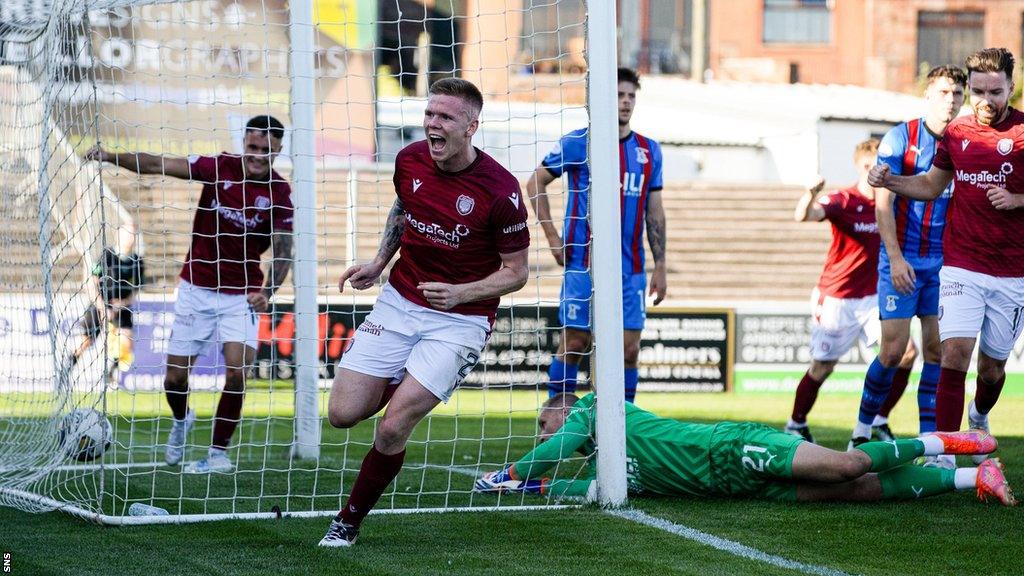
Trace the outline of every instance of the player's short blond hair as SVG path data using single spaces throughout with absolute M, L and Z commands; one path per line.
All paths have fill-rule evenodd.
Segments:
M 855 162 L 866 156 L 877 156 L 878 149 L 881 141 L 877 138 L 872 137 L 859 143 L 855 148 L 853 156 Z

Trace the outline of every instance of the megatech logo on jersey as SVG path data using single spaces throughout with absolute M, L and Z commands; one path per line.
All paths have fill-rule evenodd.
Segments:
M 457 249 L 460 245 L 461 238 L 468 236 L 471 233 L 469 227 L 463 224 L 457 224 L 453 230 L 447 230 L 442 225 L 435 223 L 426 223 L 418 220 L 410 214 L 406 212 L 406 218 L 407 222 L 413 229 L 427 237 L 432 241 Z
M 993 172 L 986 170 L 978 172 L 969 172 L 962 170 L 956 170 L 956 179 L 958 181 L 978 186 L 985 184 L 1002 186 L 1006 184 L 1008 176 L 1013 173 L 1013 165 L 1009 162 L 1003 162 L 998 172 Z
M 854 230 L 859 233 L 878 233 L 878 226 L 876 222 L 867 223 L 859 222 L 854 222 Z
M 244 229 L 251 229 L 255 228 L 260 224 L 265 222 L 261 214 L 257 214 L 250 218 L 246 217 L 243 210 L 224 206 L 215 198 L 211 207 L 216 210 L 221 217 Z

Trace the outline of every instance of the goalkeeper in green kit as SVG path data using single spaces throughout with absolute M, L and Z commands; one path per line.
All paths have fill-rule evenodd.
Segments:
M 675 496 L 689 495 L 770 499 L 782 501 L 877 501 L 887 499 L 913 499 L 958 490 L 974 489 L 983 502 L 992 497 L 1008 507 L 1016 503 L 997 458 L 989 458 L 975 468 L 943 469 L 911 465 L 914 458 L 943 454 L 989 454 L 997 448 L 996 439 L 984 431 L 940 432 L 913 439 L 864 443 L 846 453 L 828 449 L 757 423 L 694 424 L 658 417 L 627 402 L 625 408 L 627 479 L 631 494 Z M 533 492 L 555 496 L 593 496 L 596 488 L 592 466 L 588 465 L 583 478 L 550 480 L 543 475 L 577 451 L 589 457 L 595 452 L 594 433 L 595 397 L 592 393 L 581 399 L 572 394 L 559 394 L 543 404 L 538 421 L 541 442 L 534 450 L 503 470 L 486 473 L 474 483 L 474 492 Z

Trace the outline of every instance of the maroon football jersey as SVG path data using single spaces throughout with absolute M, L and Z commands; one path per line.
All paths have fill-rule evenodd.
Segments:
M 481 280 L 501 268 L 500 254 L 509 254 L 528 248 L 530 242 L 525 201 L 516 178 L 489 155 L 479 150 L 475 162 L 459 172 L 446 172 L 438 168 L 430 156 L 427 141 L 423 140 L 405 147 L 396 157 L 394 185 L 405 211 L 406 223 L 400 246 L 400 257 L 392 269 L 389 281 L 403 297 L 426 308 L 431 306 L 417 287 L 420 282 L 463 284 Z M 448 312 L 494 317 L 500 298 L 459 304 Z
M 944 265 L 951 266 L 999 277 L 1024 277 L 1024 210 L 996 210 L 985 194 L 991 187 L 1002 187 L 1015 194 L 1024 193 L 1024 113 L 1011 108 L 1008 117 L 996 125 L 986 126 L 978 123 L 974 115 L 957 118 L 948 125 L 944 137 L 939 143 L 933 164 L 941 169 L 954 172 L 954 189 L 948 210 L 944 247 Z
M 277 172 L 272 170 L 269 181 L 245 180 L 241 157 L 224 152 L 215 157 L 199 156 L 189 157 L 191 179 L 203 182 L 203 188 L 195 214 L 190 247 L 179 277 L 196 286 L 224 293 L 240 294 L 259 290 L 263 283 L 263 273 L 260 267 L 261 255 L 271 244 L 271 232 L 276 231 L 292 231 L 293 209 L 290 186 Z
M 817 286 L 823 295 L 838 298 L 860 298 L 877 293 L 877 274 L 880 240 L 876 218 L 874 201 L 862 195 L 855 185 L 826 195 L 818 200 L 832 226 L 832 243 Z

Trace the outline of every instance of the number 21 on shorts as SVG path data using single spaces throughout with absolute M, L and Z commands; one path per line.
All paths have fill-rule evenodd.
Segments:
M 741 462 L 744 467 L 757 472 L 764 472 L 764 468 L 777 456 L 763 447 L 749 444 L 743 446 Z

